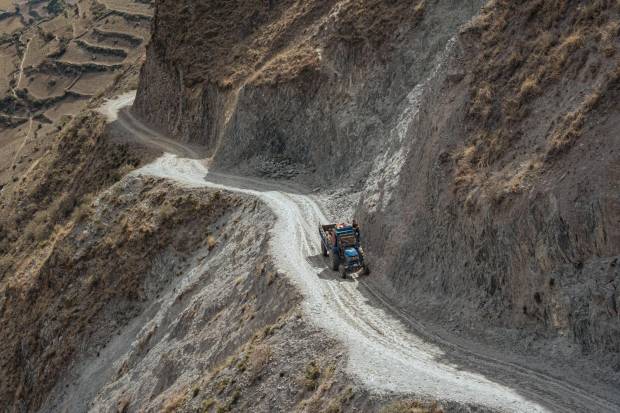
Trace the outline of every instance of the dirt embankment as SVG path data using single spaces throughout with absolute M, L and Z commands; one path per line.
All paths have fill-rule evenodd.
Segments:
M 618 3 L 602 1 L 513 2 L 491 2 L 481 11 L 481 2 L 350 2 L 346 1 L 248 4 L 236 1 L 220 7 L 213 2 L 160 3 L 155 13 L 153 41 L 149 47 L 135 106 L 140 115 L 184 141 L 205 144 L 215 156 L 214 164 L 280 176 L 296 176 L 316 185 L 334 185 L 362 198 L 357 210 L 366 231 L 369 254 L 378 267 L 373 283 L 398 303 L 460 332 L 465 330 L 485 340 L 528 352 L 534 349 L 566 360 L 585 354 L 602 360 L 612 374 L 620 368 L 618 268 L 618 140 L 613 137 L 618 121 Z M 206 19 L 210 8 L 219 12 L 210 14 L 205 35 L 187 36 Z M 350 207 L 339 205 L 335 209 L 347 211 Z
M 95 275 L 86 273 L 97 265 L 93 262 L 81 264 L 75 255 L 78 242 L 70 240 L 84 218 L 90 214 L 94 196 L 140 163 L 140 159 L 125 146 L 110 144 L 102 137 L 104 121 L 87 114 L 80 117 L 59 134 L 55 143 L 20 180 L 5 187 L 0 197 L 2 216 L 0 223 L 1 242 L 0 247 L 0 311 L 4 337 L 1 359 L 2 374 L 0 397 L 4 406 L 36 406 L 43 398 L 48 387 L 52 384 L 82 336 L 92 314 L 99 307 L 87 298 L 100 294 L 93 287 L 100 279 Z M 89 275 L 92 285 L 84 285 Z

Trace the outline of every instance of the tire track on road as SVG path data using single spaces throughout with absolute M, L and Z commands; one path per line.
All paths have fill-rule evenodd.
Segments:
M 527 367 L 481 354 L 475 350 L 446 340 L 432 333 L 412 316 L 397 308 L 362 280 L 341 281 L 337 274 L 320 267 L 315 260 L 320 254 L 317 225 L 328 221 L 313 196 L 293 185 L 210 171 L 203 160 L 183 158 L 168 153 L 138 170 L 134 174 L 165 178 L 190 187 L 206 187 L 241 193 L 259 198 L 272 209 L 277 218 L 271 233 L 271 251 L 278 266 L 287 273 L 304 294 L 304 308 L 316 324 L 338 339 L 349 349 L 349 373 L 377 392 L 392 392 L 485 406 L 499 411 L 514 412 L 576 411 L 583 412 L 619 412 L 620 407 L 575 385 Z M 197 155 L 192 149 L 169 139 L 141 124 L 139 120 L 129 115 L 116 116 L 119 109 L 130 104 L 134 98 L 126 97 L 107 103 L 104 112 L 109 119 L 125 129 L 141 142 L 186 156 Z

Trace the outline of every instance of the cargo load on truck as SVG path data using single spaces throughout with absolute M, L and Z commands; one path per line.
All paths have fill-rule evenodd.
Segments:
M 370 271 L 368 265 L 365 261 L 365 256 L 361 245 L 359 228 L 355 222 L 351 224 L 344 223 L 338 224 L 333 224 L 319 225 L 319 232 L 321 240 L 321 246 L 323 257 L 331 256 L 331 269 L 340 272 L 342 278 L 346 278 L 348 274 L 357 273 L 369 274 Z

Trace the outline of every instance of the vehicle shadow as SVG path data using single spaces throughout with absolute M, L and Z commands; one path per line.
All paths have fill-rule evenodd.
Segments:
M 353 282 L 354 280 L 350 275 L 345 279 L 343 279 L 338 271 L 335 271 L 330 268 L 330 257 L 325 257 L 321 254 L 317 254 L 319 255 L 310 256 L 306 258 L 311 265 L 316 268 L 323 268 L 323 270 L 319 272 L 317 276 L 321 279 L 333 281 L 344 282 Z

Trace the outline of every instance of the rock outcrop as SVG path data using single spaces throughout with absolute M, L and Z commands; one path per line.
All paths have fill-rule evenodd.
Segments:
M 190 2 L 183 4 L 163 1 L 157 7 L 152 41 L 149 47 L 135 106 L 140 115 L 184 141 L 205 144 L 215 155 L 215 162 L 223 166 L 236 165 L 241 160 L 260 170 L 265 159 L 293 165 L 332 181 L 346 176 L 365 177 L 374 159 L 384 145 L 395 114 L 408 104 L 406 95 L 428 76 L 450 37 L 477 11 L 479 2 L 415 1 L 389 5 L 378 1 L 274 2 L 250 6 L 243 2 L 233 2 L 224 7 L 215 2 Z M 201 30 L 206 31 L 204 36 L 189 36 Z

